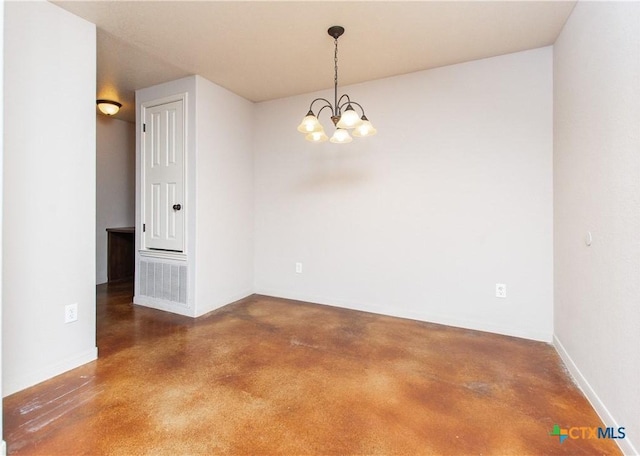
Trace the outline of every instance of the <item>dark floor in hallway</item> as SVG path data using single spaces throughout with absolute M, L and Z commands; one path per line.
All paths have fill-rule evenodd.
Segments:
M 483 454 L 488 455 L 621 454 L 612 440 L 568 439 L 561 445 L 558 437 L 549 435 L 554 425 L 594 427 L 604 426 L 581 393 L 570 380 L 553 348 L 544 343 L 256 295 L 195 320 L 131 305 L 131 284 L 97 286 L 99 360 L 8 397 L 4 401 L 4 428 L 9 454 L 61 455 L 316 454 Z

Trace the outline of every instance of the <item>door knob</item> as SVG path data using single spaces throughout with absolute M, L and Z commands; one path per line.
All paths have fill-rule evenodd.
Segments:
M 181 210 L 181 205 L 179 204 L 174 204 L 173 207 L 174 210 L 177 211 Z

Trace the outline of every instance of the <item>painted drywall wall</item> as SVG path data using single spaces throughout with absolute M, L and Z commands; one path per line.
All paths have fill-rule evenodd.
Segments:
M 196 77 L 196 109 L 197 137 L 196 178 L 197 185 L 196 210 L 196 314 L 200 315 L 253 293 L 253 170 L 252 135 L 247 130 L 252 123 L 253 104 L 201 77 Z
M 637 414 L 640 409 L 640 352 L 640 313 L 638 307 L 640 292 L 640 213 L 638 209 L 640 199 L 640 2 L 578 2 L 554 47 L 554 194 L 555 342 L 566 363 L 607 425 L 626 427 L 627 438 L 617 441 L 628 455 L 640 452 L 640 421 Z M 591 247 L 584 243 L 589 231 L 592 236 Z
M 96 269 L 96 284 L 101 284 L 107 282 L 107 228 L 135 226 L 135 124 L 97 114 L 96 119 Z
M 0 261 L 0 408 L 2 408 L 2 399 L 3 395 L 2 380 L 2 314 L 2 261 Z M 4 0 L 0 0 L 0 64 L 4 69 Z M 3 115 L 4 109 L 3 72 L 0 72 L 0 138 L 3 138 Z M 0 208 L 3 203 L 3 141 L 0 141 Z M 6 442 L 2 439 L 3 433 L 3 418 L 0 413 L 0 455 L 6 455 Z M 3 214 L 0 210 L 0 258 L 2 258 L 3 220 Z
M 95 26 L 45 1 L 31 2 L 9 2 L 5 3 L 4 110 L 12 114 L 4 117 L 4 194 L 12 197 L 4 198 L 3 227 L 3 319 L 2 323 L 3 373 L 3 394 L 8 395 L 96 358 L 95 307 L 95 186 L 96 140 L 95 128 L 96 34 Z M 65 305 L 78 303 L 78 321 L 64 324 Z
M 347 145 L 310 144 L 295 129 L 315 96 L 333 97 L 333 93 L 323 92 L 257 104 L 254 126 L 255 182 L 255 292 L 549 341 L 552 337 L 552 51 L 549 47 L 340 88 L 365 107 L 367 116 L 378 129 L 377 137 L 357 139 Z M 495 298 L 495 283 L 507 284 L 507 299 Z M 302 274 L 295 273 L 295 262 L 302 262 Z M 328 130 L 328 116 L 320 119 Z

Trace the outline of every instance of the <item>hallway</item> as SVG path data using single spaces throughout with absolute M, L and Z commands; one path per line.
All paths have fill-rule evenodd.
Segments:
M 569 439 L 560 445 L 558 437 L 549 435 L 554 425 L 597 427 L 603 426 L 588 402 L 567 375 L 554 349 L 544 343 L 343 309 L 254 295 L 195 320 L 131 304 L 131 283 L 97 286 L 99 360 L 4 399 L 5 436 L 9 454 L 39 455 L 252 454 L 621 454 L 612 440 Z

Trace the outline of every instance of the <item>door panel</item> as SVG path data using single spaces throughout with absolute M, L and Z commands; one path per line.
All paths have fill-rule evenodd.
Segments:
M 167 231 L 167 237 L 170 239 L 175 240 L 178 236 L 176 223 L 177 215 L 182 212 L 171 209 L 169 212 Z M 177 196 L 177 184 L 173 183 L 167 183 L 167 196 L 168 206 L 166 206 L 172 209 L 174 205 L 179 204 Z
M 182 100 L 145 108 L 144 113 L 145 130 L 144 135 L 144 187 L 145 219 L 146 229 L 144 234 L 146 248 L 184 252 L 184 225 L 185 221 L 184 200 L 184 117 Z
M 161 184 L 156 183 L 151 185 L 151 215 L 148 219 L 151 221 L 150 225 L 151 239 L 157 239 L 161 237 Z

